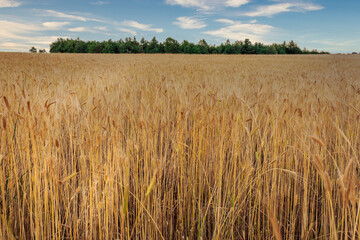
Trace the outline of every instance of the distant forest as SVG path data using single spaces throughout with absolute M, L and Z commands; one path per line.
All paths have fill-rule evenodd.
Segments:
M 288 43 L 284 42 L 280 44 L 274 44 L 268 45 L 261 43 L 252 43 L 248 38 L 243 41 L 236 41 L 232 43 L 228 40 L 224 43 L 217 45 L 208 44 L 204 39 L 200 40 L 197 44 L 192 43 L 185 40 L 181 43 L 174 39 L 169 37 L 163 42 L 159 42 L 154 36 L 151 41 L 148 41 L 143 38 L 138 42 L 135 37 L 131 38 L 130 37 L 123 40 L 121 39 L 117 41 L 110 40 L 101 42 L 97 41 L 83 41 L 78 38 L 76 39 L 67 39 L 59 38 L 54 42 L 50 44 L 50 53 L 170 53 L 193 54 L 329 54 L 328 52 L 313 50 L 302 49 L 292 40 Z

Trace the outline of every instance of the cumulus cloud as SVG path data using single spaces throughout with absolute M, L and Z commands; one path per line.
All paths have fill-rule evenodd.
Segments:
M 217 19 L 216 22 L 220 22 L 225 24 L 228 26 L 215 30 L 206 31 L 203 33 L 210 35 L 226 39 L 237 40 L 243 40 L 247 38 L 252 41 L 259 42 L 266 42 L 262 39 L 273 30 L 276 29 L 272 26 L 263 24 L 251 23 L 244 23 L 240 21 L 235 21 L 228 19 Z
M 163 31 L 163 29 L 161 28 L 153 28 L 152 25 L 148 24 L 143 24 L 136 21 L 125 21 L 124 20 L 123 25 L 127 25 L 125 26 L 129 27 L 142 30 L 145 31 L 149 31 L 158 33 L 162 33 Z
M 166 0 L 165 2 L 170 5 L 179 5 L 183 7 L 192 7 L 205 11 L 212 10 L 219 7 L 239 7 L 246 4 L 250 2 L 250 0 L 224 0 L 226 1 L 218 0 Z
M 17 7 L 21 5 L 21 3 L 17 1 L 13 0 L 0 0 L 0 8 L 11 7 Z
M 199 29 L 203 28 L 207 26 L 202 20 L 197 19 L 193 17 L 178 17 L 176 21 L 174 22 L 173 23 L 183 29 Z
M 323 6 L 310 3 L 289 2 L 283 2 L 285 3 L 280 3 L 271 5 L 261 6 L 257 7 L 255 11 L 249 12 L 244 15 L 252 17 L 258 16 L 261 16 L 270 17 L 283 12 L 300 12 L 315 11 L 320 10 L 324 8 Z

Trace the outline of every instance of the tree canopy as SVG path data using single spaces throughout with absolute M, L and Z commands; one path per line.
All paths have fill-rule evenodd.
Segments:
M 30 53 L 37 53 L 37 50 L 33 45 L 29 50 Z
M 116 41 L 111 40 L 99 42 L 100 41 L 85 41 L 78 39 L 67 39 L 59 38 L 54 42 L 50 44 L 50 52 L 53 53 L 171 53 L 194 54 L 328 54 L 328 52 L 313 50 L 302 49 L 292 40 L 288 43 L 284 42 L 280 44 L 273 43 L 275 44 L 268 45 L 261 43 L 252 43 L 249 38 L 242 41 L 236 41 L 232 43 L 228 39 L 226 42 L 219 45 L 212 45 L 207 43 L 205 39 L 200 40 L 197 44 L 191 43 L 185 40 L 180 43 L 176 40 L 170 37 L 166 38 L 165 42 L 160 42 L 154 37 L 149 41 L 142 38 L 139 43 L 135 37 L 131 38 L 129 37 L 124 40 L 121 39 Z

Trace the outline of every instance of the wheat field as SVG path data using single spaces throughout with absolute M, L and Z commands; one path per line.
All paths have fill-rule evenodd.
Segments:
M 360 239 L 360 57 L 335 55 L 317 56 L 261 56 L 105 55 L 0 53 L 0 239 L 300 239 Z

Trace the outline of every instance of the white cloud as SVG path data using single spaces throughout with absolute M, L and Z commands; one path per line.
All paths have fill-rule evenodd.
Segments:
M 60 29 L 66 25 L 70 24 L 70 22 L 45 22 L 41 24 L 43 25 L 41 26 L 43 26 L 48 29 L 51 30 L 55 30 Z
M 261 16 L 271 17 L 271 16 L 284 12 L 300 12 L 315 11 L 320 10 L 324 8 L 323 6 L 310 3 L 303 3 L 295 2 L 293 3 L 287 2 L 283 3 L 280 3 L 271 5 L 263 6 L 259 6 L 255 11 L 246 13 L 245 15 L 250 17 Z
M 103 1 L 95 1 L 97 2 L 92 2 L 89 4 L 96 5 L 105 5 L 110 3 L 111 2 Z
M 25 44 L 21 43 L 7 42 L 3 42 L 5 43 L 0 43 L 0 49 L 10 50 L 15 51 L 27 51 L 34 45 Z
M 94 33 L 98 33 L 98 31 L 94 29 L 86 27 L 76 27 L 72 28 L 69 28 L 68 31 L 73 32 L 79 33 L 80 32 L 85 32 Z
M 106 31 L 108 30 L 108 28 L 104 26 L 95 26 L 94 28 L 95 30 Z
M 185 7 L 194 7 L 199 8 L 203 10 L 207 10 L 211 9 L 210 5 L 206 3 L 209 1 L 203 0 L 166 0 L 166 3 L 172 5 L 179 5 Z
M 178 16 L 177 21 L 173 22 L 174 24 L 179 26 L 180 28 L 185 29 L 199 29 L 203 28 L 207 26 L 203 21 L 192 17 L 179 17 Z
M 356 41 L 352 40 L 348 41 L 344 40 L 336 41 L 338 40 L 313 40 L 309 42 L 312 43 L 317 43 L 322 45 L 333 46 L 338 46 L 342 47 L 349 46 L 355 46 L 359 44 L 360 42 L 360 41 Z
M 103 31 L 107 31 L 108 30 L 107 27 L 103 26 L 96 26 L 92 28 L 88 27 L 79 27 L 69 28 L 68 31 L 73 32 L 81 32 L 98 33 L 103 33 Z
M 70 22 L 46 22 L 39 24 L 26 23 L 9 21 L 7 20 L 0 20 L 0 38 L 9 38 L 13 37 L 15 38 L 19 37 L 18 34 L 35 34 L 33 33 L 51 30 L 57 30 L 61 28 L 66 25 L 70 24 Z
M 193 7 L 203 11 L 207 11 L 212 10 L 216 8 L 223 7 L 239 7 L 246 4 L 250 2 L 250 0 L 228 0 L 224 1 L 220 0 L 166 0 L 165 2 L 170 5 L 179 5 L 183 7 Z
M 315 37 L 317 36 L 312 36 L 312 39 L 315 39 L 309 41 L 305 39 L 302 44 L 303 45 L 307 47 L 307 49 L 316 49 L 319 51 L 329 51 L 332 53 L 345 53 L 360 52 L 360 40 L 350 40 L 344 39 L 340 34 L 338 39 L 334 38 L 330 38 L 322 39 L 322 35 L 321 38 Z
M 48 47 L 50 43 L 51 43 L 55 41 L 59 38 L 70 38 L 67 36 L 31 36 L 27 37 L 24 37 L 23 39 L 25 43 L 27 43 L 39 46 L 44 46 Z
M 130 35 L 134 36 L 138 33 L 135 31 L 130 29 L 124 28 L 118 28 L 118 30 L 122 32 L 132 34 Z
M 247 4 L 251 1 L 249 0 L 228 0 L 226 1 L 225 2 L 225 6 L 232 7 L 239 7 L 243 5 Z
M 20 38 L 14 39 L 15 38 L 5 41 L 0 41 L 0 49 L 5 50 L 27 51 L 31 48 L 30 47 L 34 46 L 37 48 L 45 49 L 49 52 L 49 44 L 55 41 L 59 38 L 68 38 L 68 36 L 21 36 Z
M 152 28 L 152 25 L 146 24 L 142 24 L 136 21 L 125 21 L 124 20 L 123 25 L 127 25 L 126 26 L 138 29 L 145 31 L 150 31 L 160 33 L 164 32 L 162 28 Z
M 66 36 L 46 36 L 43 32 L 49 30 L 49 26 L 53 25 L 52 23 L 48 22 L 41 24 L 33 24 L 29 23 L 15 22 L 4 20 L 0 20 L 0 49 L 13 50 L 21 51 L 28 50 L 28 46 L 30 45 L 42 48 L 48 49 L 50 43 L 54 41 L 59 37 L 66 38 Z
M 68 31 L 73 32 L 87 32 L 91 29 L 89 29 L 85 27 L 74 27 L 76 28 L 72 28 L 68 29 Z
M 0 32 L 0 39 L 4 39 L 17 38 L 22 37 L 18 35 L 20 34 L 25 34 L 43 30 L 45 28 L 40 25 L 30 24 L 21 23 L 4 20 L 0 20 L 0 27 L 1 25 Z
M 19 51 L 28 51 L 33 45 L 37 48 L 44 49 L 49 52 L 49 44 L 55 41 L 59 38 L 68 38 L 68 36 L 22 36 L 21 38 L 15 39 L 11 39 L 11 43 L 10 41 L 6 41 L 4 42 L 0 41 L 0 49 L 10 50 Z
M 232 24 L 236 23 L 232 20 L 228 19 L 218 19 L 214 21 L 227 24 Z
M 45 10 L 45 15 L 47 16 L 61 18 L 72 20 L 80 21 L 87 22 L 85 21 L 90 21 L 103 22 L 103 21 L 93 18 L 89 18 L 81 16 L 76 15 L 68 14 L 62 12 L 51 10 Z
M 11 7 L 17 7 L 21 5 L 21 3 L 17 1 L 13 0 L 0 0 L 0 8 Z
M 221 28 L 217 30 L 213 30 L 204 32 L 206 34 L 226 39 L 237 40 L 243 40 L 247 38 L 254 42 L 266 42 L 262 39 L 273 30 L 276 29 L 269 25 L 260 24 L 254 23 L 245 23 L 238 21 L 234 21 L 227 19 L 218 19 L 215 21 L 224 23 L 228 25 L 228 26 Z

